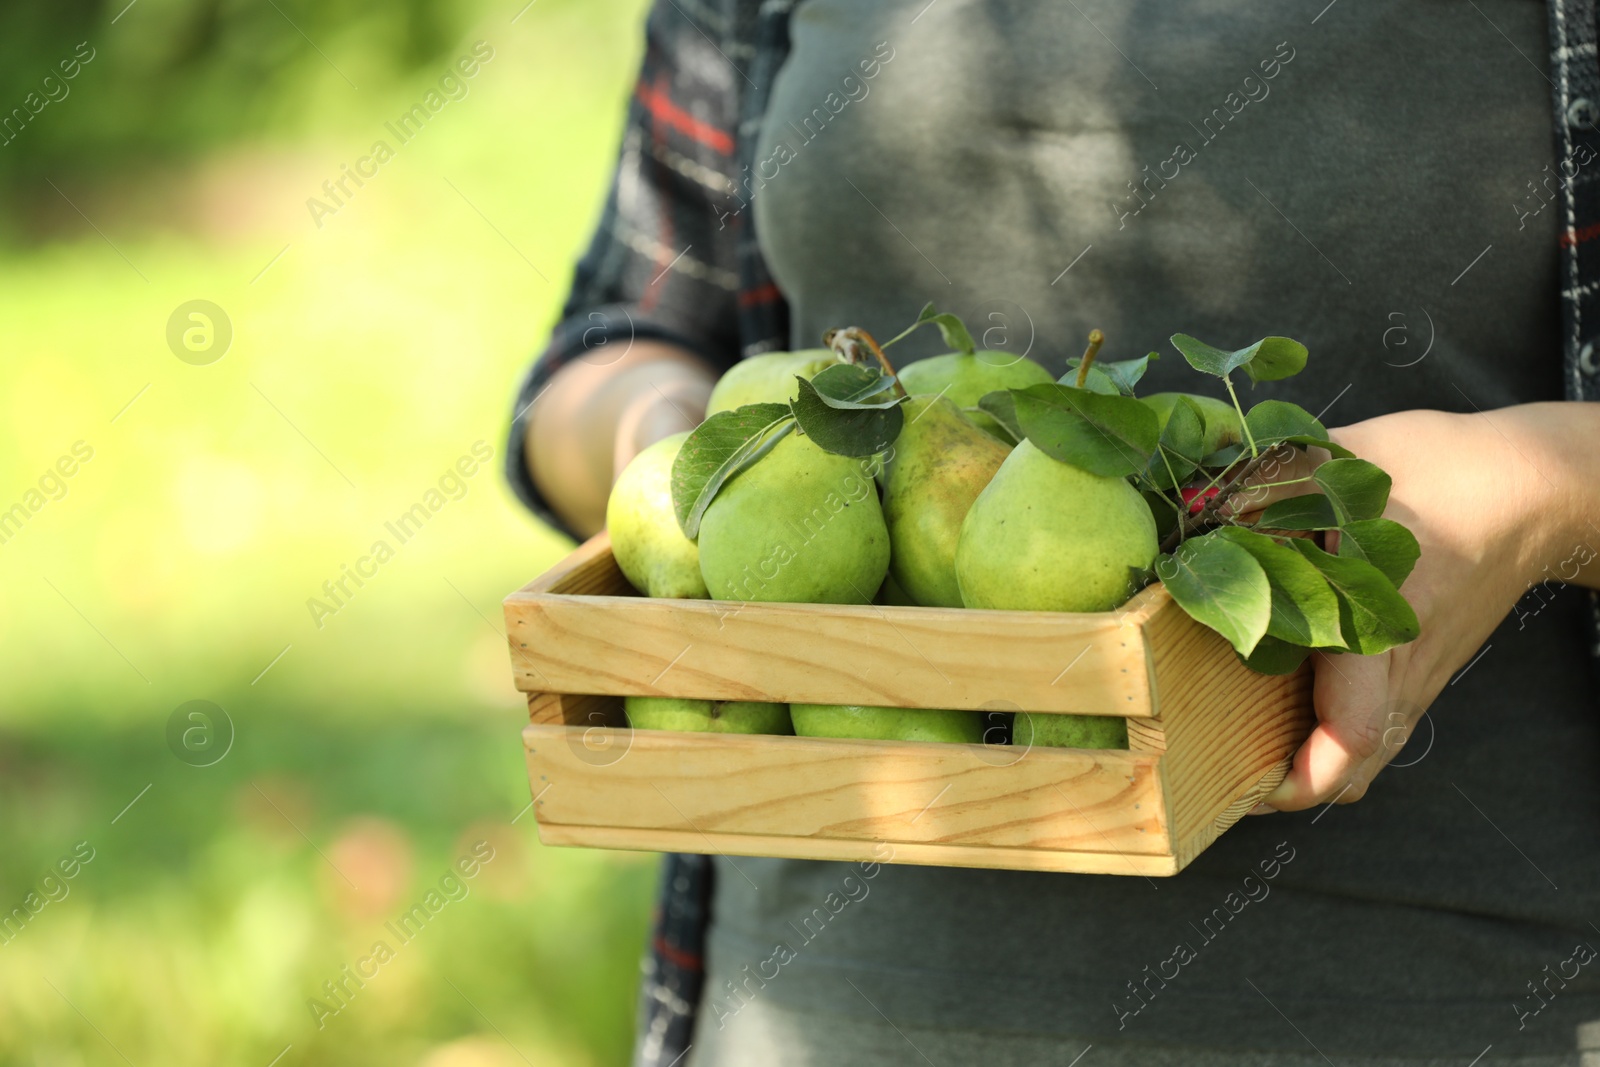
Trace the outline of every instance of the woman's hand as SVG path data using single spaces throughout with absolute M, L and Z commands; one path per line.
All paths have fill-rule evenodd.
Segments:
M 1420 559 L 1400 589 L 1420 619 L 1420 637 L 1377 656 L 1312 654 L 1317 727 L 1296 754 L 1290 773 L 1264 805 L 1289 812 L 1332 800 L 1347 803 L 1360 799 L 1377 773 L 1394 757 L 1415 724 L 1451 678 L 1473 656 L 1532 583 L 1551 580 L 1595 586 L 1600 533 L 1588 520 L 1600 517 L 1600 465 L 1590 458 L 1600 440 L 1600 404 L 1531 404 L 1470 416 L 1419 410 L 1386 415 L 1329 432 L 1334 441 L 1390 473 L 1393 485 L 1385 515 L 1410 527 L 1421 546 Z M 1317 449 L 1256 478 L 1274 484 L 1306 475 L 1328 453 Z M 1247 496 L 1245 517 L 1276 500 L 1305 493 L 1310 483 L 1257 490 Z
M 622 356 L 608 362 L 577 359 L 553 375 L 545 391 L 536 399 L 524 444 L 526 459 L 534 481 L 554 513 L 582 538 L 602 528 L 611 485 L 636 453 L 659 439 L 696 426 L 702 419 L 717 374 L 688 350 L 660 342 L 640 341 L 629 346 Z

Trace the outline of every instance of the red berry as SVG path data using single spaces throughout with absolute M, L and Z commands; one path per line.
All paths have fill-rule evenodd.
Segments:
M 1188 510 L 1191 515 L 1198 515 L 1210 501 L 1218 494 L 1220 487 L 1214 486 L 1208 488 L 1194 487 L 1185 487 L 1180 490 L 1183 501 L 1188 506 Z

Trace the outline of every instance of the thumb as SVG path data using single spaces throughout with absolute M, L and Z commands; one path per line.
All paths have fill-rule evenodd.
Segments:
M 1358 656 L 1317 653 L 1313 657 L 1314 673 L 1313 698 L 1318 724 L 1295 755 L 1290 773 L 1264 803 L 1283 811 L 1301 810 L 1331 800 L 1350 802 L 1360 799 L 1377 768 L 1365 767 L 1384 745 L 1387 723 L 1384 715 L 1389 689 L 1390 654 Z

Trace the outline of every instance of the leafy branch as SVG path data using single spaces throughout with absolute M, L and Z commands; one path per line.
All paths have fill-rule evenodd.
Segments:
M 1419 555 L 1415 538 L 1403 525 L 1382 517 L 1390 486 L 1387 474 L 1331 441 L 1319 420 L 1298 406 L 1274 399 L 1243 409 L 1231 375 L 1240 370 L 1254 382 L 1282 380 L 1305 368 L 1307 349 L 1289 338 L 1269 337 L 1231 352 L 1178 333 L 1171 342 L 1193 369 L 1220 380 L 1228 402 L 1180 393 L 1161 406 L 1136 398 L 1134 389 L 1153 355 L 1121 363 L 1096 363 L 1102 338 L 1096 330 L 1089 349 L 1058 383 L 991 393 L 979 405 L 1016 436 L 1057 460 L 1101 476 L 1126 478 L 1143 494 L 1162 533 L 1154 572 L 1185 612 L 1226 638 L 1249 667 L 1268 673 L 1292 672 L 1312 650 L 1372 654 L 1416 638 L 1417 617 L 1398 590 Z M 1229 505 L 1248 489 L 1303 483 L 1319 491 L 1278 501 L 1249 523 L 1228 514 Z M 1262 483 L 1254 480 L 1269 463 L 1287 462 L 1309 447 L 1326 449 L 1332 457 L 1308 476 Z M 1339 531 L 1337 552 L 1325 552 L 1313 538 L 1329 531 Z

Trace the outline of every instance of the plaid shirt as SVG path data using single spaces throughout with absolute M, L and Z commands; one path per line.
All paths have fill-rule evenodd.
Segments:
M 640 337 L 675 342 L 723 369 L 742 357 L 788 347 L 789 310 L 763 262 L 747 201 L 755 146 L 772 81 L 789 52 L 789 15 L 798 0 L 658 0 L 647 18 L 645 59 L 635 87 L 613 184 L 592 243 L 578 264 L 561 320 L 518 392 L 506 453 L 510 483 L 524 504 L 559 528 L 535 487 L 523 458 L 527 427 L 550 375 L 576 358 L 608 362 L 614 349 Z M 703 977 L 702 952 L 712 890 L 712 865 L 707 856 L 671 854 L 665 858 L 640 997 L 635 1067 L 675 1067 L 690 1046 Z M 1569 399 L 1600 399 L 1600 253 L 1600 186 L 1591 167 L 1561 185 L 1565 224 L 1560 241 L 1565 382 Z M 1600 69 L 1596 55 L 1595 0 L 1549 0 L 1553 100 L 1560 159 L 1585 161 L 1600 150 Z

